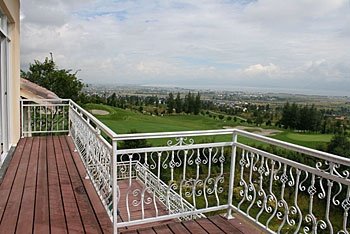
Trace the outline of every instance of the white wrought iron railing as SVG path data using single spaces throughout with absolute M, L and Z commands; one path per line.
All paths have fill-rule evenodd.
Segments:
M 180 132 L 148 133 L 138 134 L 116 134 L 93 116 L 74 102 L 69 100 L 69 116 L 64 116 L 69 120 L 68 129 L 85 166 L 87 173 L 113 222 L 115 233 L 118 228 L 163 220 L 196 218 L 205 214 L 225 213 L 229 219 L 233 212 L 238 212 L 254 222 L 262 228 L 271 233 L 342 233 L 349 234 L 350 214 L 350 159 L 334 155 L 235 129 Z M 33 125 L 25 134 L 35 134 Z M 38 116 L 31 113 L 28 117 L 34 118 Z M 31 121 L 38 124 L 37 120 L 33 119 Z
M 69 129 L 69 121 L 68 117 L 69 107 L 69 99 L 61 99 L 57 100 L 47 99 L 34 100 L 20 99 L 21 111 L 21 127 L 22 137 L 26 136 L 30 136 L 32 134 L 62 133 L 68 133 Z

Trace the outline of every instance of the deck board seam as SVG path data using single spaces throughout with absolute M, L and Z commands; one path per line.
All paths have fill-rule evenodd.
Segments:
M 68 165 L 67 160 L 64 153 L 62 143 L 60 138 L 58 137 L 56 137 L 58 141 L 62 152 L 62 156 L 63 160 L 66 170 L 69 180 L 70 187 L 72 191 L 74 199 L 77 209 L 77 210 L 79 214 L 80 221 L 84 230 L 84 233 L 86 233 L 86 231 L 84 223 L 78 201 L 77 200 L 76 194 L 74 190 L 73 183 L 71 176 L 71 174 L 68 168 Z
M 57 153 L 56 149 L 54 145 L 54 141 L 53 136 L 50 136 L 53 148 L 54 157 L 55 163 L 54 163 L 57 174 L 57 178 L 59 190 L 61 199 L 61 203 L 63 214 L 64 220 L 65 222 L 66 232 L 68 232 L 68 224 L 67 220 L 65 207 L 64 204 L 62 190 L 60 177 L 60 173 L 58 167 L 57 157 Z M 51 231 L 51 224 L 50 226 L 50 233 Z
M 93 213 L 99 225 L 102 232 L 103 233 L 105 233 L 106 229 L 103 224 L 98 215 L 93 204 L 92 197 L 90 197 L 90 193 L 87 189 L 84 180 L 83 182 L 84 177 L 85 176 L 81 174 L 77 164 L 78 163 L 77 160 L 79 160 L 82 164 L 84 167 L 84 173 L 86 169 L 80 156 L 78 153 L 74 153 L 74 149 L 72 149 L 72 143 L 74 148 L 75 146 L 74 142 L 70 143 L 66 136 L 65 139 L 67 143 L 67 145 L 70 150 L 70 152 L 74 165 L 76 168 L 81 180 L 85 190 L 87 194 L 87 197 L 92 208 Z M 94 186 L 91 184 L 92 189 L 96 196 L 99 198 L 98 194 Z M 97 202 L 100 202 L 104 212 L 106 212 L 106 215 L 108 216 L 107 211 L 105 209 L 105 208 L 100 200 Z M 110 218 L 108 217 L 108 221 L 111 222 Z M 77 159 L 75 158 L 78 157 Z
M 21 198 L 19 202 L 18 200 L 19 204 L 19 208 L 17 212 L 17 217 L 15 229 L 14 228 L 15 232 L 16 232 L 18 225 L 19 218 L 22 205 L 22 203 L 24 192 L 25 184 L 27 176 L 28 169 L 30 160 L 30 156 L 32 152 L 34 141 L 34 137 L 31 143 L 30 150 L 30 152 L 28 158 L 24 180 L 21 192 Z M 11 188 L 11 192 L 12 194 L 12 190 Z M 22 157 L 21 160 L 22 162 Z
M 6 210 L 7 204 L 10 198 L 11 192 L 13 188 L 15 179 L 17 175 L 18 170 L 20 163 L 21 160 L 23 155 L 25 144 L 26 146 L 27 138 L 26 138 L 22 140 L 24 141 L 23 145 L 23 148 L 21 152 L 16 158 L 16 160 L 18 156 L 19 157 L 17 165 L 15 168 L 16 170 L 11 181 L 11 185 L 7 194 L 7 196 L 6 200 L 4 204 L 4 208 L 2 212 L 0 214 L 0 227 L 3 220 L 4 214 Z M 1 186 L 5 181 L 5 177 L 9 172 L 8 168 L 9 169 L 15 156 L 16 151 L 15 151 L 10 163 L 9 167 L 8 167 L 1 184 L 0 183 L 0 188 Z
M 50 224 L 51 226 L 50 217 L 49 192 L 48 189 L 49 189 L 48 182 L 49 184 L 48 175 L 48 150 L 47 137 L 43 137 L 39 137 L 40 145 L 38 155 L 38 167 L 37 174 L 36 195 L 35 202 L 34 227 L 34 233 L 40 232 L 44 232 L 44 228 L 46 232 L 50 232 Z M 47 225 L 42 225 L 41 220 L 44 219 Z M 40 207 L 42 211 L 36 212 Z
M 88 198 L 89 204 L 92 209 L 91 209 L 98 224 L 101 231 L 103 232 L 102 224 L 100 222 L 100 220 L 99 220 L 95 210 L 93 207 L 90 197 L 88 194 L 83 181 L 80 173 L 79 172 L 78 168 L 74 159 L 74 156 L 69 145 L 69 143 L 66 138 L 64 138 L 66 142 L 67 146 L 69 149 L 70 156 L 72 157 L 72 161 L 75 168 L 76 169 L 80 179 L 81 183 L 83 186 Z M 80 160 L 80 157 L 79 158 Z
M 65 157 L 63 150 L 62 144 L 61 143 L 59 137 L 54 137 L 54 145 L 58 146 L 60 150 L 60 163 L 59 161 L 61 173 L 60 179 L 61 179 L 65 182 L 69 182 L 63 187 L 65 190 L 65 194 L 63 197 L 63 202 L 65 206 L 68 206 L 72 201 L 73 203 L 73 207 L 69 207 L 73 209 L 72 210 L 68 210 L 64 215 L 68 215 L 67 219 L 70 217 L 74 217 L 74 220 L 73 218 L 69 224 L 67 220 L 67 229 L 69 225 L 70 226 L 74 227 L 78 226 L 83 229 L 84 232 L 86 233 L 85 227 L 82 218 L 81 211 L 80 211 L 72 183 L 72 182 Z M 74 216 L 74 214 L 79 216 L 78 217 Z M 73 211 L 74 213 L 71 212 Z
M 73 157 L 65 137 L 60 137 L 59 139 L 61 144 L 65 160 L 67 168 L 67 169 L 73 190 L 73 192 L 81 218 L 82 223 L 85 231 L 90 228 L 95 229 L 97 232 L 102 233 L 102 229 L 99 223 L 96 215 L 93 208 L 85 187 L 74 161 L 72 157 Z M 84 189 L 84 193 L 82 195 L 81 193 L 81 198 L 85 198 L 83 199 L 79 199 L 78 193 L 74 190 L 75 185 L 78 185 Z M 92 220 L 91 219 L 90 221 L 95 223 L 99 226 L 97 227 L 90 227 L 88 222 L 89 222 L 89 215 Z M 86 207 L 89 212 L 86 217 L 82 216 L 84 215 L 83 211 Z M 64 151 L 63 148 L 67 150 L 68 151 Z M 68 167 L 68 164 L 70 164 L 70 167 Z
M 34 202 L 33 207 L 32 226 L 31 225 L 32 232 L 34 232 L 34 228 L 35 212 L 36 196 L 37 184 L 38 166 L 39 156 L 40 140 L 38 143 L 37 149 L 36 156 L 33 156 L 33 150 L 35 150 L 33 147 L 34 143 L 34 139 L 33 138 L 33 143 L 31 148 L 29 158 L 26 175 L 25 179 L 23 192 L 21 201 L 20 210 L 20 211 L 17 218 L 16 229 L 16 233 L 18 228 L 18 223 L 20 220 L 21 210 L 23 202 L 23 197 L 25 194 L 26 187 L 25 189 L 25 187 L 27 183 L 28 172 L 28 168 L 30 164 L 31 160 L 35 160 L 31 157 L 36 157 L 35 168 L 36 166 L 35 173 L 35 179 L 34 196 L 33 200 Z

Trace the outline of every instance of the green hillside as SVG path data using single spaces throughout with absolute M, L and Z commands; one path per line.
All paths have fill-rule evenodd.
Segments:
M 183 131 L 200 130 L 221 129 L 225 127 L 234 127 L 242 124 L 234 121 L 226 121 L 218 119 L 214 119 L 207 116 L 199 115 L 186 115 L 186 114 L 158 116 L 143 114 L 138 112 L 97 104 L 88 104 L 84 106 L 88 110 L 104 110 L 110 113 L 107 115 L 96 115 L 96 117 L 117 133 L 121 134 L 130 132 L 132 129 L 142 133 L 153 132 Z M 321 143 L 329 142 L 333 135 L 325 134 L 308 134 L 291 132 L 286 130 L 271 136 L 274 138 L 292 143 L 314 148 L 315 148 Z M 229 136 L 217 136 L 215 140 L 230 140 Z M 243 138 L 240 139 L 244 143 L 251 143 L 251 141 Z M 248 130 L 252 132 L 255 128 Z

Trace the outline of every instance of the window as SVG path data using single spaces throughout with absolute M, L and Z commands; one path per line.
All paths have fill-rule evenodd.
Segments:
M 9 76 L 8 71 L 9 71 L 8 67 L 9 63 L 9 54 L 8 52 L 9 46 L 8 29 L 7 17 L 0 12 L 0 156 L 1 154 L 0 163 L 0 167 L 9 149 L 9 125 L 8 94 L 8 90 Z

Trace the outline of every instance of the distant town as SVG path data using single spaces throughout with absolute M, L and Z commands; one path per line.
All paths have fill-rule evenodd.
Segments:
M 163 87 L 134 85 L 117 85 L 95 84 L 87 84 L 83 90 L 88 96 L 95 95 L 106 98 L 115 93 L 119 96 L 131 96 L 146 97 L 155 96 L 158 98 L 159 104 L 165 103 L 169 93 L 180 93 L 183 98 L 189 92 L 195 93 L 199 92 L 203 101 L 210 101 L 216 106 L 225 106 L 229 108 L 239 108 L 244 109 L 248 104 L 263 105 L 269 104 L 271 108 L 281 106 L 287 102 L 303 105 L 314 105 L 318 108 L 333 109 L 333 113 L 332 114 L 339 118 L 345 118 L 342 116 L 350 116 L 350 96 L 336 96 L 314 95 L 283 93 L 238 91 L 231 91 L 208 89 L 193 89 L 177 87 Z

